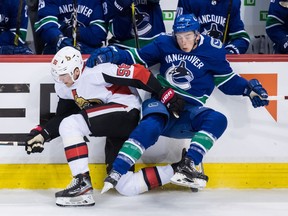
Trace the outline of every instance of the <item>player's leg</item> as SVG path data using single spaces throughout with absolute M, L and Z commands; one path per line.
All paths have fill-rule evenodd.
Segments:
M 106 170 L 107 174 L 111 171 L 112 167 L 112 165 L 125 141 L 129 138 L 127 137 L 123 137 L 125 138 L 119 137 L 108 137 L 106 138 L 105 149 L 105 158 Z M 132 166 L 130 169 L 130 171 L 134 171 L 134 167 L 136 166 Z
M 104 105 L 92 107 L 85 110 L 80 114 L 69 116 L 62 121 L 59 128 L 59 132 L 62 138 L 66 156 L 71 172 L 74 177 L 71 184 L 64 190 L 56 193 L 56 201 L 57 205 L 66 206 L 75 206 L 94 205 L 94 201 L 92 196 L 93 190 L 90 180 L 88 162 L 88 149 L 83 137 L 88 135 L 99 136 L 122 137 L 127 137 L 134 127 L 137 125 L 139 117 L 139 111 L 136 109 L 129 110 L 125 105 L 106 104 Z M 75 194 L 74 190 L 80 191 Z
M 135 164 L 137 160 L 141 157 L 145 150 L 156 143 L 164 128 L 169 115 L 167 109 L 162 103 L 158 102 L 153 99 L 149 99 L 143 103 L 143 117 L 139 124 L 133 131 L 130 135 L 128 140 L 124 143 L 122 148 L 120 150 L 118 155 L 113 164 L 113 168 L 108 177 L 105 179 L 103 188 L 102 193 L 105 192 L 111 188 L 115 187 L 122 174 L 123 175 L 126 174 L 129 169 Z M 152 106 L 148 104 L 154 104 Z
M 175 175 L 171 178 L 171 182 L 175 184 L 188 187 L 201 189 L 205 187 L 208 180 L 208 177 L 201 172 L 197 167 L 202 161 L 204 156 L 212 147 L 215 141 L 222 135 L 225 130 L 227 126 L 227 121 L 226 117 L 222 114 L 218 112 L 211 109 L 208 109 L 204 111 L 195 115 L 192 114 L 190 117 L 191 123 L 191 130 L 195 131 L 193 134 L 190 145 L 186 155 L 177 168 Z
M 61 123 L 59 128 L 59 132 L 62 138 L 63 143 L 66 157 L 69 166 L 72 174 L 73 178 L 70 184 L 65 190 L 60 191 L 55 194 L 56 200 L 56 204 L 59 206 L 90 206 L 95 204 L 93 197 L 93 190 L 89 173 L 88 160 L 88 148 L 86 143 L 83 137 L 89 135 L 90 131 L 88 127 L 86 122 L 81 114 L 75 114 L 77 115 L 72 115 L 64 119 Z
M 125 175 L 121 176 L 121 177 L 115 188 L 121 195 L 128 196 L 132 196 L 140 194 L 167 184 L 170 183 L 170 178 L 174 175 L 175 171 L 183 157 L 185 156 L 184 153 L 186 153 L 186 149 L 183 149 L 182 154 L 182 156 L 179 162 L 163 166 L 159 166 L 147 167 L 143 168 L 137 172 L 127 172 Z

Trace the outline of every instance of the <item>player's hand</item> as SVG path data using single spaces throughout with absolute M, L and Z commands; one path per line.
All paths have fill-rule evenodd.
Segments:
M 148 3 L 159 3 L 161 1 L 159 0 L 147 0 Z
M 285 38 L 278 43 L 276 43 L 274 44 L 275 52 L 283 54 L 288 54 L 288 37 Z
M 243 94 L 244 96 L 248 96 L 250 99 L 254 108 L 260 107 L 262 106 L 266 106 L 269 104 L 269 100 L 267 100 L 268 96 L 267 92 L 262 86 L 260 82 L 256 79 L 251 79 L 253 80 L 248 81 L 248 85 L 245 89 Z
M 64 37 L 62 37 L 60 36 L 56 46 L 56 51 L 58 51 L 64 47 L 69 46 L 75 47 L 74 46 L 73 42 L 74 43 L 72 38 Z M 77 43 L 75 48 L 79 50 L 81 49 L 81 47 L 79 43 Z
M 130 9 L 132 2 L 133 4 L 134 0 L 120 0 L 115 1 L 113 5 L 114 5 L 115 12 L 116 11 L 120 13 L 126 12 L 128 10 L 132 10 Z
M 225 46 L 226 53 L 229 54 L 240 54 L 240 52 L 238 48 L 236 46 L 232 44 L 229 44 Z
M 25 45 L 13 46 L 15 45 L 4 45 L 0 46 L 0 54 L 5 54 L 9 55 L 18 54 L 23 54 L 28 55 L 33 54 L 33 53 L 29 47 Z
M 98 64 L 109 62 L 113 63 L 117 63 L 119 59 L 119 54 L 117 49 L 113 46 L 109 46 L 107 47 L 99 48 L 97 49 L 91 54 L 86 63 L 86 66 L 91 68 Z
M 35 127 L 37 128 L 33 128 L 27 136 L 25 147 L 27 154 L 36 153 L 41 153 L 44 149 L 44 142 L 48 140 L 49 140 L 49 135 L 46 130 L 45 130 L 40 126 Z
M 179 118 L 179 114 L 184 110 L 185 102 L 183 98 L 175 92 L 172 88 L 165 87 L 159 92 L 158 96 L 159 100 L 166 106 L 170 113 L 171 113 L 177 118 Z

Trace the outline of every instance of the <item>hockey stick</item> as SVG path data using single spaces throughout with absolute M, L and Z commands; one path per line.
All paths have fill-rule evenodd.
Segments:
M 288 96 L 279 95 L 277 96 L 267 96 L 269 97 L 265 100 L 273 101 L 274 100 L 278 100 L 276 101 L 281 100 L 288 100 Z
M 233 0 L 230 0 L 229 3 L 227 14 L 227 21 L 226 19 L 224 34 L 222 43 L 224 44 L 226 41 L 228 32 L 228 28 L 231 14 L 232 4 Z
M 14 41 L 14 45 L 17 46 L 18 46 L 20 34 L 21 21 L 22 11 L 23 4 L 23 0 L 20 0 L 19 3 L 17 17 L 17 23 L 15 35 Z
M 0 141 L 0 146 L 24 146 L 27 144 L 23 141 Z
M 77 35 L 77 0 L 73 0 L 73 11 L 72 15 L 73 19 L 72 22 L 73 20 L 72 27 L 72 33 L 73 41 L 73 45 L 76 49 L 77 41 L 76 39 Z
M 135 46 L 138 50 L 140 48 L 139 41 L 138 31 L 137 26 L 135 14 L 135 3 L 133 2 L 131 6 L 132 12 L 132 25 L 134 33 L 135 42 Z

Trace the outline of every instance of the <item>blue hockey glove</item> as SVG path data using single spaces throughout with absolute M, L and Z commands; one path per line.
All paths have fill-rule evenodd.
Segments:
M 279 42 L 281 43 L 275 43 L 274 45 L 275 53 L 278 54 L 288 54 L 288 39 L 287 37 L 281 41 Z
M 91 68 L 98 64 L 109 62 L 113 63 L 117 63 L 119 59 L 119 53 L 115 47 L 113 46 L 109 46 L 107 47 L 99 48 L 97 49 L 91 54 L 86 63 L 86 66 Z
M 21 54 L 30 55 L 28 54 L 33 54 L 33 53 L 28 46 L 24 45 L 17 46 L 11 45 L 2 45 L 4 46 L 0 46 L 0 54 L 6 55 Z
M 73 45 L 73 40 L 72 38 L 64 37 L 60 36 L 58 41 L 56 45 L 56 51 L 58 51 L 64 47 L 69 46 L 75 47 Z M 75 48 L 79 50 L 81 49 L 81 47 L 79 43 L 77 43 Z
M 161 1 L 159 0 L 147 0 L 147 2 L 152 3 L 159 3 Z
M 158 97 L 161 102 L 166 106 L 169 112 L 173 114 L 176 118 L 179 118 L 179 114 L 184 110 L 185 102 L 183 98 L 175 92 L 172 88 L 167 87 L 163 87 L 158 94 Z
M 253 80 L 248 81 L 248 85 L 245 89 L 243 95 L 244 96 L 248 96 L 250 99 L 254 108 L 260 107 L 263 106 L 267 106 L 269 103 L 269 101 L 264 99 L 267 99 L 268 97 L 267 91 L 263 88 L 260 82 L 256 79 L 251 79 Z
M 240 54 L 239 50 L 236 46 L 232 44 L 229 44 L 225 46 L 226 53 L 229 54 Z
M 127 11 L 125 10 L 130 10 L 130 8 L 131 4 L 135 1 L 133 0 L 117 0 L 117 1 L 115 0 L 113 4 L 114 5 L 114 9 L 119 12 L 121 13 Z

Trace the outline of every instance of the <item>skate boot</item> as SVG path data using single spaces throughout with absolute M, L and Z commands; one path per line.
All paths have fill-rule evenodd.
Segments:
M 178 185 L 195 189 L 200 189 L 200 190 L 206 187 L 206 183 L 208 180 L 208 176 L 204 175 L 201 171 L 197 169 L 192 159 L 190 159 L 186 155 L 175 170 L 175 172 L 174 176 L 170 179 L 171 183 Z
M 56 193 L 55 195 L 56 199 L 56 205 L 65 207 L 68 206 L 76 207 L 81 206 L 92 206 L 96 203 L 95 202 L 93 198 L 93 190 L 90 177 L 89 172 L 88 172 L 84 174 L 79 174 L 74 177 L 73 177 L 72 181 L 69 186 L 65 189 Z
M 112 169 L 108 176 L 106 177 L 104 181 L 104 185 L 101 191 L 101 195 L 102 194 L 106 192 L 112 188 L 114 188 L 117 184 L 121 176 L 121 174 L 116 171 Z

